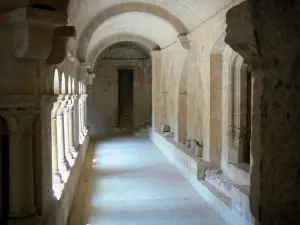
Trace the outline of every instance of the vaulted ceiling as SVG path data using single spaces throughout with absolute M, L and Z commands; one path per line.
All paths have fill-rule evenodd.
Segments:
M 76 26 L 77 35 L 76 40 L 69 45 L 81 61 L 87 61 L 102 53 L 96 50 L 102 47 L 111 40 L 117 40 L 122 37 L 128 37 L 123 41 L 145 42 L 153 48 L 164 48 L 176 41 L 178 35 L 186 34 L 192 31 L 203 22 L 232 2 L 234 0 L 70 0 L 68 11 L 69 19 L 69 24 Z

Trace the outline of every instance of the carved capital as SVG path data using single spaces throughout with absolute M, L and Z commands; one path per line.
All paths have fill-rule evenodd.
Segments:
M 64 26 L 67 22 L 67 15 L 63 13 L 54 11 L 49 11 L 41 9 L 29 7 L 22 7 L 3 14 L 1 17 L 1 24 L 5 24 L 13 28 L 14 33 L 13 40 L 13 53 L 17 58 L 40 59 L 47 59 L 51 53 L 52 49 L 53 30 L 58 27 Z
M 90 64 L 89 62 L 79 62 L 78 67 L 82 69 L 89 69 L 91 65 Z
M 87 85 L 92 85 L 93 81 L 93 79 L 94 79 L 96 75 L 93 73 L 88 73 L 87 76 L 86 81 L 87 79 Z
M 1 111 L 0 114 L 6 121 L 8 125 L 10 133 L 19 133 L 30 132 L 31 130 L 32 124 L 35 118 L 38 114 L 38 110 L 34 108 L 18 108 L 20 109 L 13 108 L 15 109 L 10 109 L 5 111 Z
M 58 95 L 42 95 L 41 99 L 40 100 L 40 105 L 46 107 L 54 106 L 52 105 L 57 101 Z
M 63 26 L 55 29 L 53 33 L 52 50 L 50 55 L 47 59 L 47 63 L 50 64 L 58 64 L 64 61 L 64 60 L 67 56 L 67 44 L 68 40 L 75 37 L 76 36 L 76 32 L 74 27 L 72 26 Z
M 190 41 L 187 36 L 188 35 L 179 35 L 177 38 L 178 42 L 181 44 L 182 48 L 186 49 L 187 50 L 191 49 L 190 48 Z
M 259 65 L 258 49 L 255 38 L 253 24 L 252 26 L 250 10 L 249 11 L 248 2 L 243 2 L 238 5 L 234 7 L 227 12 L 226 19 L 227 24 L 225 42 L 229 45 L 244 58 L 245 62 L 249 64 L 252 68 L 254 70 L 258 69 Z

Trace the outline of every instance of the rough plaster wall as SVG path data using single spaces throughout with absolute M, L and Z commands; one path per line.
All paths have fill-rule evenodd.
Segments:
M 116 132 L 114 128 L 118 125 L 118 67 L 123 68 L 130 68 L 134 69 L 133 99 L 134 103 L 133 115 L 134 119 L 134 127 L 138 127 L 144 123 L 150 121 L 150 115 L 151 87 L 151 79 L 148 68 L 149 64 L 148 60 L 131 60 L 130 66 L 128 67 L 128 60 L 103 60 L 98 62 L 95 69 L 96 77 L 93 82 L 91 89 L 89 92 L 88 105 L 88 122 L 91 134 L 91 136 L 100 136 Z

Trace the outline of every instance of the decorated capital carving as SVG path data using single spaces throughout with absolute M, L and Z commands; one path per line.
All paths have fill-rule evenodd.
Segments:
M 87 85 L 92 85 L 93 81 L 93 79 L 94 79 L 96 75 L 93 73 L 88 73 L 87 76 L 87 80 L 86 78 L 87 82 Z
M 61 12 L 51 11 L 36 8 L 28 7 L 23 7 L 11 11 L 6 13 L 1 16 L 2 23 L 13 28 L 13 52 L 14 56 L 18 58 L 37 59 L 47 59 L 50 55 L 52 50 L 53 34 L 53 30 L 58 27 L 64 26 L 67 22 L 67 15 Z
M 75 37 L 76 33 L 75 28 L 72 26 L 63 26 L 55 29 L 53 33 L 52 50 L 50 55 L 47 59 L 47 63 L 50 64 L 58 64 L 64 61 L 64 60 L 67 56 L 67 44 L 68 40 Z
M 18 133 L 31 132 L 32 125 L 34 120 L 38 114 L 38 110 L 35 108 L 24 108 L 16 109 L 18 108 L 15 108 L 4 111 L 1 111 L 0 114 L 6 121 L 8 125 L 10 133 Z
M 226 32 L 225 42 L 230 46 L 243 57 L 246 63 L 248 63 L 252 70 L 257 70 L 260 64 L 259 59 L 258 52 L 258 48 L 255 37 L 254 33 L 254 29 L 251 20 L 251 14 L 249 9 L 248 2 L 243 2 L 228 11 L 226 17 L 226 21 L 227 25 Z
M 190 41 L 187 36 L 188 35 L 179 35 L 177 38 L 179 43 L 181 44 L 182 48 L 186 49 L 187 50 L 191 49 L 190 48 Z
M 48 108 L 48 107 L 53 109 L 53 106 L 56 101 L 57 101 L 58 95 L 52 94 L 54 95 L 42 95 L 40 102 L 40 106 L 43 107 Z
M 68 99 L 67 101 L 66 96 L 67 95 L 59 95 L 58 100 L 59 105 L 57 110 L 56 113 L 57 118 L 58 116 L 62 116 L 65 108 L 67 104 Z

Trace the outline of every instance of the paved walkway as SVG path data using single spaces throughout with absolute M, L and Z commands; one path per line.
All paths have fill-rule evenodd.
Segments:
M 90 175 L 90 181 L 82 177 L 89 184 L 89 188 L 84 188 L 79 192 L 89 193 L 86 203 L 82 212 L 85 216 L 80 225 L 222 225 L 226 224 L 219 214 L 203 199 L 174 166 L 170 163 L 153 143 L 148 139 L 140 137 L 119 137 L 95 142 L 95 151 L 93 155 L 94 169 L 86 168 Z M 91 158 L 91 152 L 89 154 Z

